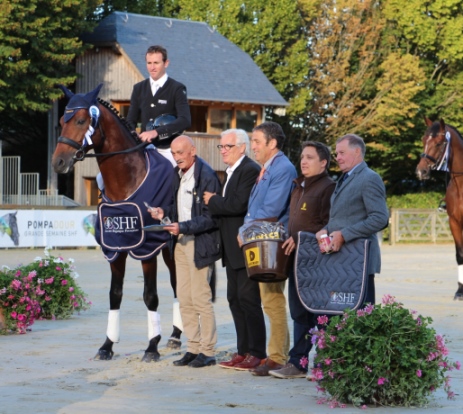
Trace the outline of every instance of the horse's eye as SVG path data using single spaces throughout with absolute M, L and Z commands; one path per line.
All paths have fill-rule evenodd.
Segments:
M 80 126 L 85 124 L 85 119 L 78 119 L 76 123 L 76 124 Z

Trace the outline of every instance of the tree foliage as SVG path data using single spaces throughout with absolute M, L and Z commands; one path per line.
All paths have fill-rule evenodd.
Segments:
M 105 0 L 101 2 L 94 0 L 13 0 L 0 3 L 0 69 L 4 75 L 0 80 L 0 112 L 8 108 L 18 111 L 47 109 L 48 101 L 59 93 L 51 87 L 56 81 L 68 83 L 76 78 L 71 63 L 83 47 L 77 36 L 93 21 L 98 21 L 114 11 L 122 11 L 205 22 L 249 54 L 289 104 L 285 117 L 268 112 L 268 116 L 282 124 L 289 139 L 285 150 L 296 163 L 301 141 L 313 139 L 333 145 L 337 138 L 347 133 L 359 133 L 368 144 L 367 162 L 382 175 L 391 192 L 408 191 L 406 183 L 414 181 L 414 170 L 422 149 L 419 140 L 424 131 L 423 114 L 435 119 L 440 118 L 462 130 L 463 125 L 463 0 L 248 0 Z
M 15 111 L 46 111 L 49 107 L 51 99 L 56 98 L 59 94 L 53 86 L 57 83 L 72 83 L 76 77 L 73 61 L 76 55 L 83 51 L 83 46 L 78 37 L 82 31 L 89 28 L 89 24 L 85 17 L 97 6 L 98 0 L 12 0 L 0 2 L 0 71 L 2 75 L 0 82 L 0 112 L 9 109 Z

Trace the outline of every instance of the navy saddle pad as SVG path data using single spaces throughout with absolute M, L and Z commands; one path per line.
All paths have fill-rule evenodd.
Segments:
M 296 286 L 299 298 L 306 309 L 316 314 L 337 315 L 343 314 L 345 309 L 358 309 L 363 303 L 366 292 L 368 279 L 367 270 L 369 242 L 366 238 L 358 239 L 343 245 L 339 252 L 328 254 L 322 254 L 319 248 L 318 241 L 313 233 L 305 232 L 298 232 L 298 244 L 294 266 Z

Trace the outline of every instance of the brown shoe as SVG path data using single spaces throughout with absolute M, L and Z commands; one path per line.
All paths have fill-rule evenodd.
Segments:
M 219 363 L 219 367 L 220 367 L 228 369 L 233 369 L 235 365 L 244 361 L 247 355 L 245 356 L 237 354 L 239 353 L 234 353 L 231 359 L 227 361 L 224 361 Z
M 254 369 L 260 365 L 262 360 L 261 359 L 256 357 L 249 354 L 248 354 L 245 359 L 241 362 L 234 365 L 235 370 L 243 370 L 248 371 Z
M 257 376 L 270 376 L 269 371 L 272 370 L 278 370 L 284 367 L 283 366 L 283 365 L 277 363 L 269 358 L 267 358 L 264 364 L 262 364 L 252 371 L 252 375 Z

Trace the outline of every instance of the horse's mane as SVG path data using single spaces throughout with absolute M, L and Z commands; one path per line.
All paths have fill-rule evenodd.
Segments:
M 455 132 L 462 141 L 463 139 L 463 138 L 459 131 L 456 129 L 457 128 L 451 125 L 447 124 L 445 125 L 451 128 L 451 129 L 455 131 Z
M 126 119 L 120 115 L 119 111 L 112 105 L 108 102 L 101 99 L 102 98 L 97 98 L 99 103 L 109 110 L 113 115 L 115 115 L 118 120 L 134 139 L 137 144 L 142 142 L 139 138 L 138 135 L 135 131 L 132 131 Z

